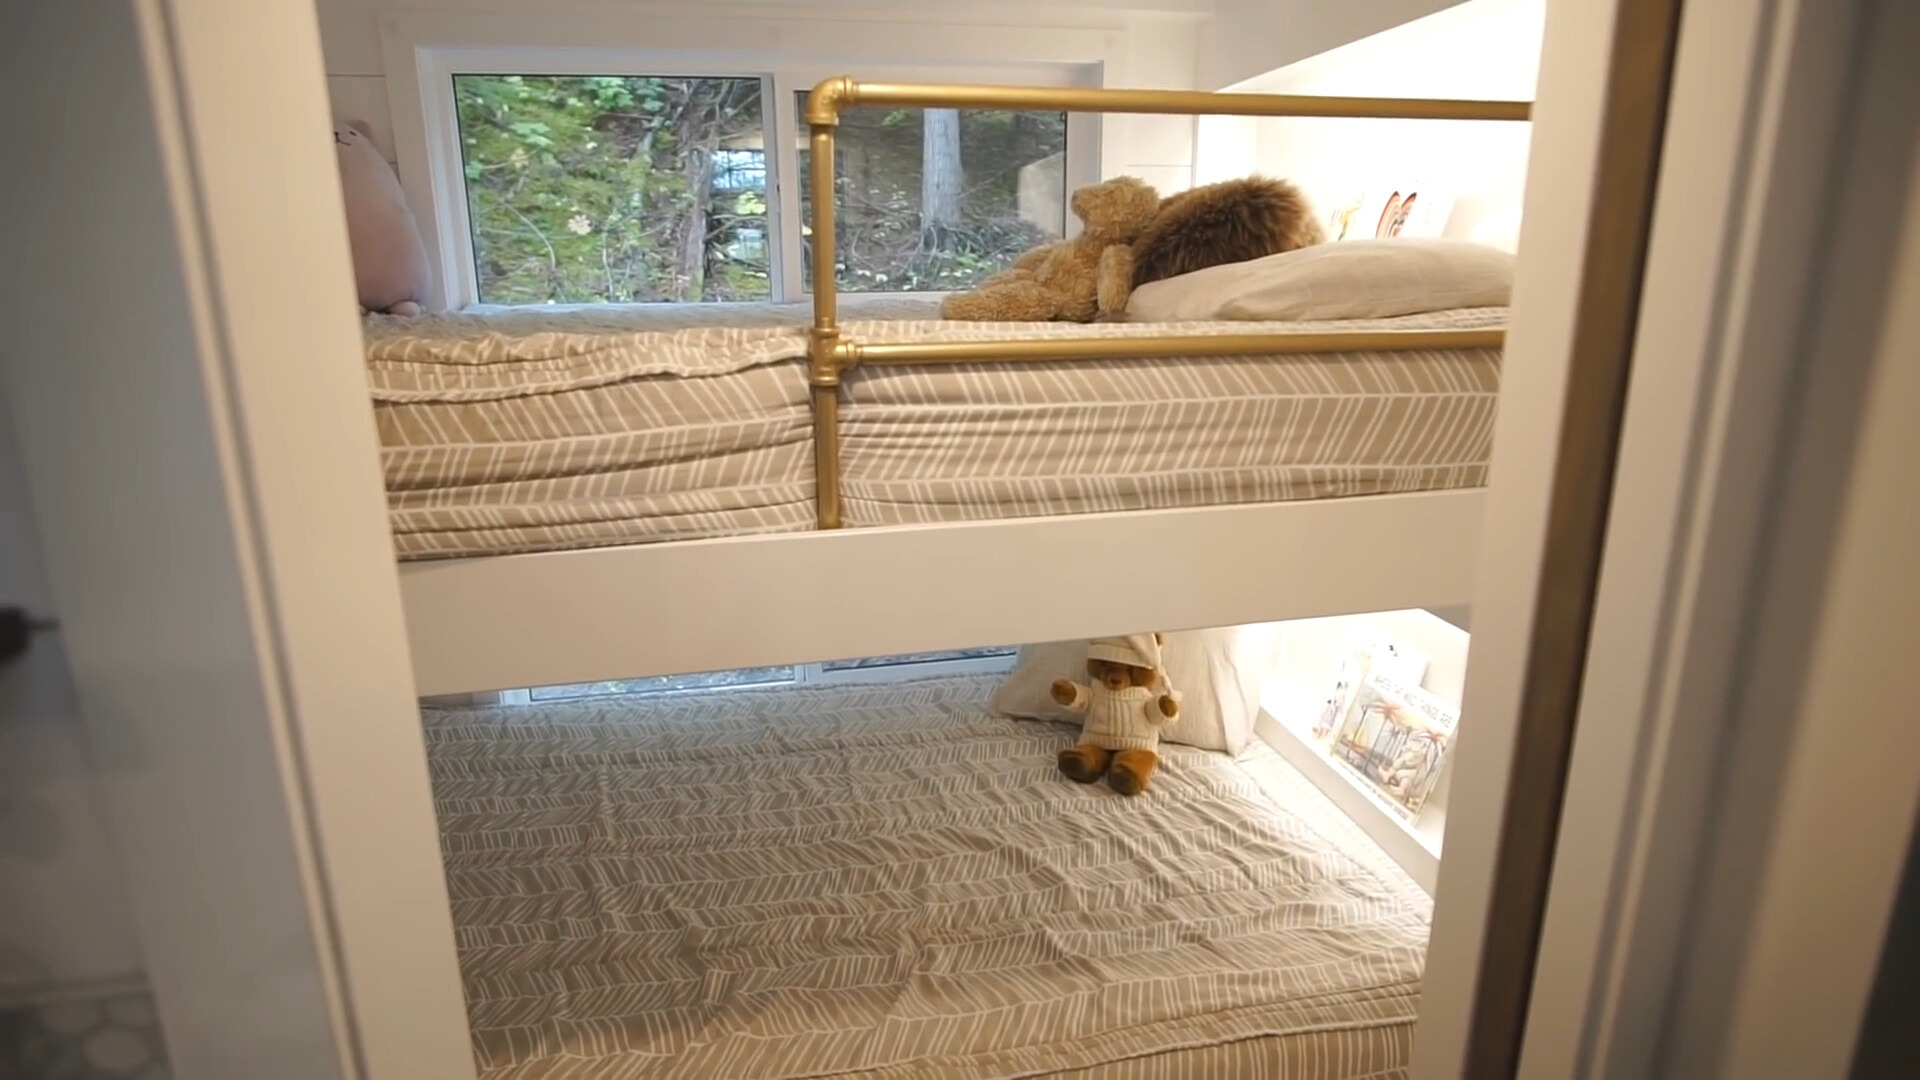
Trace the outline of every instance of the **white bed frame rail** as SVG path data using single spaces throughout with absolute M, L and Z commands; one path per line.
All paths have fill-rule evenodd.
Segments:
M 401 581 L 419 695 L 425 696 L 1081 637 L 1128 627 L 1183 629 L 1397 608 L 1470 604 L 1484 497 L 1478 489 L 1267 504 L 795 534 L 402 564 Z

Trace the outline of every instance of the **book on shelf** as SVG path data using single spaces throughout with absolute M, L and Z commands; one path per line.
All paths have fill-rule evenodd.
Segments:
M 1324 750 L 1335 729 L 1353 706 L 1360 689 L 1371 674 L 1377 671 L 1404 685 L 1420 686 L 1424 679 L 1431 659 L 1426 653 L 1393 639 L 1368 623 L 1354 630 L 1348 636 L 1336 662 L 1330 686 L 1311 725 L 1311 733 Z
M 1459 709 L 1415 685 L 1408 685 L 1378 670 L 1369 672 L 1354 692 L 1353 701 L 1332 730 L 1327 751 L 1335 762 L 1359 778 L 1392 809 L 1410 821 L 1418 816 L 1431 794 L 1455 737 L 1459 719 Z

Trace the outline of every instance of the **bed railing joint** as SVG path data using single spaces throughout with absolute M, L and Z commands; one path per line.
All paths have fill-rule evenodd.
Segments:
M 808 95 L 806 113 L 806 119 L 809 124 L 833 126 L 838 124 L 841 109 L 858 103 L 858 83 L 850 77 L 838 76 L 822 80 Z

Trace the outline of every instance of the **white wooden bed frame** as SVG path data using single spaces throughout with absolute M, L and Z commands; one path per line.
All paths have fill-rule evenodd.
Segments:
M 872 345 L 853 340 L 839 327 L 834 255 L 834 145 L 840 111 L 859 106 L 1039 108 L 1086 112 L 1496 120 L 1527 120 L 1530 103 L 1069 88 L 863 83 L 843 77 L 822 81 L 809 96 L 815 290 L 809 352 L 818 532 L 406 563 L 400 571 L 419 694 L 425 696 L 1068 638 L 1140 629 L 1142 587 L 1155 590 L 1156 629 L 1170 630 L 1398 608 L 1470 604 L 1483 496 L 1480 489 L 992 522 L 841 530 L 838 414 L 843 377 L 862 366 L 926 363 L 1003 363 L 1368 350 L 1500 347 L 1500 330 L 1307 333 L 1260 329 L 1232 336 Z
M 418 693 L 423 696 L 1077 637 L 1129 628 L 1141 609 L 1140 589 L 1153 589 L 1152 608 L 1167 615 L 1160 629 L 1182 629 L 1396 608 L 1457 606 L 1471 603 L 1484 494 L 1471 490 L 974 523 L 860 529 L 403 563 L 400 576 Z

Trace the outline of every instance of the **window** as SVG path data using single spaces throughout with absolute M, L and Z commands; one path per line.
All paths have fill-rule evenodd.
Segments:
M 678 78 L 462 74 L 453 78 L 477 295 L 480 302 L 510 304 L 754 300 L 772 296 L 761 80 L 743 77 Z
M 803 300 L 810 288 L 805 90 L 819 80 L 815 72 L 726 72 L 654 75 L 547 74 L 515 68 L 513 55 L 473 53 L 438 71 L 451 90 L 450 109 L 428 110 L 436 200 L 442 206 L 434 232 L 444 251 L 449 302 L 506 305 Z M 967 288 L 1067 227 L 1066 191 L 1092 180 L 1090 142 L 1068 155 L 1068 116 L 1057 112 L 855 109 L 844 115 L 837 140 L 839 285 L 848 292 L 928 292 Z M 1075 76 L 1062 64 L 1059 71 L 925 74 L 956 81 L 1055 82 Z
M 797 682 L 796 669 L 791 666 L 776 667 L 604 681 L 584 684 L 566 684 L 531 688 L 527 691 L 529 702 L 543 702 L 614 696 L 654 696 L 685 692 L 751 688 L 787 685 Z
M 844 291 L 946 291 L 970 287 L 1037 245 L 1064 235 L 1066 113 L 980 110 L 867 110 L 853 110 L 843 116 L 836 140 L 837 280 Z M 805 219 L 812 222 L 810 188 L 800 187 Z M 808 176 L 810 154 L 800 149 L 799 175 Z M 810 288 L 812 269 L 809 243 L 802 269 Z M 798 112 L 804 116 L 807 94 L 799 93 Z
M 547 686 L 506 692 L 506 704 L 520 704 L 608 697 L 660 696 L 683 693 L 815 684 L 888 682 L 953 675 L 999 673 L 1010 670 L 1018 651 L 1011 647 L 983 647 L 971 649 L 887 656 L 809 664 Z

